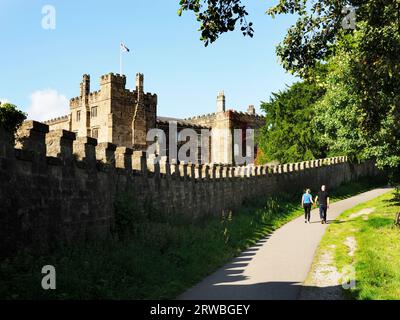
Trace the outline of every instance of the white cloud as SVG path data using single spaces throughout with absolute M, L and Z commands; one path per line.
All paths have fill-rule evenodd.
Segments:
M 42 121 L 52 119 L 58 117 L 63 116 L 69 113 L 69 101 L 66 96 L 59 94 L 56 90 L 50 89 L 34 91 L 30 96 L 31 104 L 27 110 L 28 118 L 33 120 Z
M 9 103 L 9 100 L 5 98 L 0 98 L 0 103 L 5 104 L 5 103 Z

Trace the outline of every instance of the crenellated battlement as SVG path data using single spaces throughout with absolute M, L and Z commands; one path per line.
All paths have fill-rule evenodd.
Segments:
M 147 93 L 144 94 L 145 100 L 148 103 L 146 104 L 152 105 L 156 107 L 156 106 L 158 102 L 158 98 L 157 94 L 155 94 L 147 92 Z
M 249 121 L 253 119 L 262 120 L 264 119 L 264 117 L 260 115 L 254 113 L 231 110 L 226 111 L 228 112 L 229 116 L 235 119 L 240 119 L 245 121 Z
M 125 75 L 121 75 L 117 73 L 107 73 L 109 74 L 102 75 L 100 78 L 100 85 L 104 85 L 109 83 L 113 83 L 118 84 L 125 87 L 126 83 L 126 77 Z
M 180 128 L 190 128 L 199 130 L 203 129 L 207 129 L 210 130 L 211 128 L 211 126 L 197 124 L 186 120 L 173 119 L 171 118 L 158 117 L 157 120 L 157 125 L 160 127 L 168 127 L 171 121 L 172 122 L 176 122 L 177 127 Z
M 261 120 L 265 118 L 261 115 L 255 114 L 248 112 L 237 111 L 235 110 L 230 109 L 226 111 L 223 112 L 233 118 L 239 118 L 242 120 L 247 120 L 256 119 Z M 214 119 L 217 115 L 219 113 L 210 113 L 208 114 L 207 114 L 185 118 L 184 120 L 190 121 L 207 120 Z
M 187 121 L 202 120 L 212 119 L 216 117 L 216 113 L 210 113 L 208 114 L 200 115 L 187 118 L 183 119 Z
M 101 98 L 101 91 L 99 90 L 97 91 L 90 92 L 89 97 L 89 103 L 97 101 Z
M 45 121 L 44 120 L 44 124 L 50 125 L 55 124 L 66 121 L 69 119 L 69 116 L 67 115 L 63 116 L 62 116 L 55 118 Z
M 46 157 L 59 158 L 64 165 L 66 160 L 84 161 L 86 165 L 94 167 L 99 163 L 107 164 L 111 168 L 124 168 L 127 172 L 134 171 L 139 174 L 155 173 L 154 157 L 146 155 L 145 151 L 133 152 L 131 148 L 119 147 L 110 143 L 98 143 L 96 139 L 85 137 L 77 138 L 75 133 L 64 130 L 54 130 L 49 132 L 49 125 L 33 121 L 26 121 L 19 130 L 18 137 L 21 142 L 17 145 L 17 149 L 36 153 L 36 159 L 45 159 Z M 313 160 L 296 163 L 283 164 L 274 166 L 260 165 L 235 166 L 219 163 L 212 163 L 205 165 L 180 162 L 171 163 L 165 158 L 158 162 L 163 168 L 160 174 L 166 176 L 165 178 L 190 178 L 194 180 L 263 177 L 267 178 L 273 175 L 300 173 L 310 169 L 347 163 L 347 156 Z M 173 170 L 176 166 L 190 169 Z M 73 161 L 68 164 L 73 166 Z M 143 164 L 138 167 L 138 163 Z
M 145 151 L 138 151 L 108 143 L 100 143 L 95 139 L 87 137 L 76 137 L 75 133 L 61 129 L 49 132 L 49 125 L 33 121 L 25 121 L 19 130 L 17 144 L 0 127 L 0 191 L 0 238 L 0 252 L 7 250 L 12 254 L 22 247 L 29 247 L 46 251 L 53 242 L 83 241 L 110 236 L 115 220 L 115 202 L 128 193 L 138 210 L 146 210 L 146 202 L 162 209 L 163 214 L 181 214 L 193 219 L 206 215 L 220 215 L 223 210 L 237 210 L 246 198 L 259 197 L 279 192 L 301 194 L 306 187 L 314 191 L 322 184 L 326 184 L 330 190 L 345 182 L 363 176 L 379 174 L 372 161 L 359 164 L 349 164 L 346 157 L 335 157 L 274 166 L 244 166 L 238 167 L 215 163 L 203 165 L 197 163 L 169 162 L 167 157 L 147 156 Z

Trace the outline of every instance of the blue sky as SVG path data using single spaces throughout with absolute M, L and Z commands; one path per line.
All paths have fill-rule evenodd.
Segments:
M 215 111 L 217 92 L 225 90 L 228 108 L 244 110 L 252 103 L 259 112 L 260 101 L 268 100 L 271 93 L 283 89 L 295 80 L 293 76 L 287 74 L 279 64 L 275 52 L 275 47 L 283 38 L 287 29 L 296 19 L 291 16 L 284 16 L 273 19 L 265 14 L 266 9 L 277 1 L 250 0 L 245 2 L 250 15 L 249 20 L 254 21 L 255 35 L 253 39 L 243 37 L 239 31 L 223 35 L 218 41 L 206 48 L 199 39 L 198 23 L 190 12 L 178 17 L 179 0 L 116 0 L 112 1 L 76 0 L 28 0 L 0 0 L 0 99 L 6 99 L 28 112 L 31 118 L 48 118 L 67 112 L 69 99 L 79 94 L 79 84 L 84 73 L 91 74 L 92 90 L 97 90 L 99 76 L 109 72 L 119 72 L 119 43 L 123 40 L 132 51 L 124 56 L 124 72 L 127 76 L 129 88 L 133 88 L 136 72 L 142 72 L 145 76 L 145 91 L 159 94 L 158 114 L 163 116 L 186 117 Z M 43 16 L 41 11 L 44 5 L 53 5 L 56 10 L 56 30 L 44 30 L 41 25 Z

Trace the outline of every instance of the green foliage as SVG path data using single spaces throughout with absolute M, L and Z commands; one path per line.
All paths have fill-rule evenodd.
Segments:
M 259 144 L 265 156 L 268 161 L 277 160 L 282 163 L 294 162 L 326 157 L 327 151 L 327 146 L 321 142 L 321 137 L 317 134 L 313 125 L 312 121 L 316 114 L 314 106 L 324 93 L 324 89 L 315 83 L 305 81 L 296 83 L 282 92 L 274 93 L 269 102 L 263 102 L 261 108 L 265 113 L 266 124 L 263 128 L 259 137 Z
M 26 118 L 26 114 L 19 110 L 17 108 L 15 105 L 8 103 L 4 103 L 6 104 L 0 104 L 0 126 L 4 128 L 7 132 L 11 133 L 15 133 L 16 132 L 18 128 Z
M 239 22 L 243 35 L 253 37 L 253 22 L 247 22 L 246 17 L 248 14 L 240 0 L 180 0 L 180 8 L 177 15 L 181 16 L 184 11 L 193 11 L 195 14 L 197 19 L 201 24 L 199 31 L 201 31 L 201 40 L 204 42 L 205 46 L 217 40 L 220 35 L 229 31 L 233 31 L 235 28 L 237 23 Z
M 341 22 L 345 15 L 342 13 L 342 9 L 353 1 L 339 0 L 326 0 L 318 1 L 296 0 L 280 0 L 279 4 L 270 8 L 267 13 L 273 17 L 280 14 L 298 14 L 298 21 L 289 29 L 285 38 L 277 48 L 278 55 L 281 59 L 283 67 L 290 72 L 305 76 L 321 61 L 323 61 L 332 54 L 332 47 L 336 42 L 339 33 L 342 29 Z
M 382 19 L 388 19 L 376 25 L 371 25 L 367 23 L 360 23 L 360 27 L 354 35 L 356 45 L 352 53 L 352 61 L 350 65 L 353 92 L 359 99 L 358 109 L 362 116 L 360 127 L 367 142 L 367 154 L 377 159 L 378 166 L 385 168 L 397 168 L 400 164 L 400 101 L 399 97 L 400 87 L 400 41 L 399 14 L 389 13 L 391 9 L 390 2 L 375 13 L 383 14 Z
M 280 0 L 278 4 L 268 9 L 267 13 L 273 17 L 280 14 L 294 14 L 298 16 L 297 22 L 289 29 L 284 39 L 277 47 L 277 53 L 283 66 L 287 71 L 306 79 L 315 79 L 315 69 L 327 63 L 333 64 L 332 75 L 327 78 L 326 88 L 328 93 L 317 109 L 317 114 L 322 114 L 316 122 L 319 135 L 326 136 L 323 142 L 332 145 L 331 154 L 346 154 L 354 160 L 369 158 L 375 158 L 380 168 L 389 168 L 395 172 L 400 165 L 400 84 L 400 2 L 396 0 L 328 0 L 314 1 L 308 0 Z M 242 1 L 194 0 L 181 1 L 182 10 L 193 10 L 202 24 L 201 29 L 204 34 L 203 39 L 206 43 L 214 41 L 223 33 L 234 29 L 237 20 L 248 15 Z M 313 154 L 289 142 L 288 150 L 294 153 L 293 159 L 303 152 L 306 160 Z M 349 17 L 349 6 L 355 9 L 355 28 L 344 28 L 344 23 Z M 285 155 L 277 154 L 278 159 L 287 159 Z M 229 9 L 236 6 L 235 17 Z M 339 70 L 335 63 L 339 63 L 345 70 Z M 276 143 L 272 143 L 268 146 L 273 149 Z
M 349 53 L 343 51 L 334 56 L 328 63 L 328 72 L 324 84 L 326 91 L 325 95 L 315 104 L 316 117 L 312 120 L 312 125 L 320 137 L 324 144 L 329 145 L 329 155 L 332 156 L 346 154 L 350 160 L 357 162 L 367 158 L 366 151 L 367 145 L 360 128 L 362 117 L 358 108 L 359 102 L 359 97 L 353 93 L 349 81 L 350 77 L 349 72 Z
M 376 158 L 379 167 L 396 168 L 400 165 L 400 129 L 398 125 L 400 121 L 400 50 L 400 2 L 395 0 L 338 1 L 334 0 L 325 0 L 316 2 L 293 0 L 284 0 L 268 12 L 272 15 L 291 12 L 299 14 L 298 22 L 289 30 L 277 51 L 286 70 L 308 78 L 314 67 L 319 63 L 333 60 L 344 59 L 346 69 L 341 77 L 337 72 L 328 84 L 329 95 L 325 101 L 325 108 L 329 102 L 340 106 L 340 112 L 333 112 L 332 104 L 325 118 L 333 116 L 330 128 L 333 129 L 333 121 L 338 124 L 329 138 L 333 141 L 336 133 L 340 140 L 336 147 L 341 146 L 351 155 L 361 158 L 366 156 Z M 348 4 L 356 8 L 357 28 L 345 30 L 341 25 L 345 15 L 342 10 Z M 350 118 L 348 123 L 343 125 L 340 121 L 344 116 Z M 305 10 L 306 2 L 310 3 L 310 8 Z M 347 142 L 345 130 L 349 131 Z M 350 145 L 356 141 L 355 147 Z M 338 84 L 336 88 L 331 86 Z

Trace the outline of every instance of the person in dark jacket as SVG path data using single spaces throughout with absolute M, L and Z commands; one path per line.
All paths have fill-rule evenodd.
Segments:
M 327 211 L 329 208 L 330 203 L 329 194 L 326 190 L 326 186 L 322 184 L 321 188 L 316 197 L 315 202 L 318 203 L 321 221 L 321 224 L 326 224 L 327 222 Z

